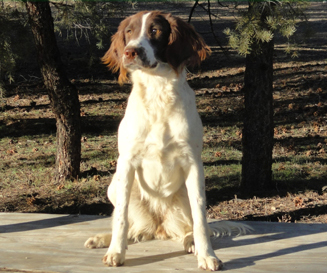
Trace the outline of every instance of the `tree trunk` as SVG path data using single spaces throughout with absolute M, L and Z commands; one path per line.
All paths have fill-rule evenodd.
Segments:
M 57 130 L 57 141 L 56 164 L 54 179 L 55 183 L 61 183 L 68 179 L 73 179 L 78 177 L 80 169 L 81 149 L 80 109 L 77 90 L 71 83 L 66 76 L 61 59 L 54 32 L 53 20 L 49 3 L 48 1 L 36 2 L 26 1 L 25 3 L 31 27 L 33 33 L 37 51 L 37 56 L 44 82 L 47 89 L 51 104 L 52 110 L 55 115 Z
M 245 110 L 243 136 L 242 140 L 243 144 L 242 175 L 241 188 L 244 193 L 251 194 L 273 188 L 271 167 L 272 167 L 273 134 L 274 130 L 273 117 L 273 63 L 274 41 L 267 42 L 254 41 L 251 47 L 251 53 L 246 56 L 246 69 L 244 79 L 245 105 Z M 267 16 L 263 12 L 262 23 Z

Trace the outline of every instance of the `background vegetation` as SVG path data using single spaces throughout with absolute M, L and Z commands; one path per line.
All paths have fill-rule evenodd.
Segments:
M 4 94 L 1 102 L 0 123 L 0 211 L 13 211 L 69 213 L 96 213 L 109 214 L 112 209 L 105 196 L 106 189 L 115 170 L 117 154 L 116 130 L 125 110 L 130 85 L 120 87 L 115 80 L 116 75 L 111 75 L 98 61 L 110 44 L 109 38 L 122 18 L 139 10 L 158 8 L 158 4 L 126 3 L 122 6 L 108 7 L 112 3 L 82 3 L 90 6 L 69 5 L 60 10 L 59 4 L 53 4 L 52 9 L 56 23 L 57 39 L 69 78 L 78 87 L 81 106 L 82 130 L 82 151 L 81 174 L 77 180 L 54 186 L 51 182 L 55 159 L 56 145 L 55 135 L 56 129 L 54 117 L 49 107 L 49 100 L 35 60 L 35 52 L 23 9 L 18 2 L 2 2 L 0 33 L 1 49 L 1 77 Z M 194 71 L 188 75 L 189 81 L 197 96 L 198 109 L 205 127 L 203 158 L 206 175 L 209 216 L 217 218 L 254 219 L 281 221 L 311 221 L 326 222 L 326 144 L 327 140 L 326 113 L 327 82 L 326 75 L 327 62 L 325 20 L 327 11 L 324 3 L 313 3 L 308 9 L 308 23 L 299 23 L 295 38 L 302 42 L 296 44 L 298 59 L 284 53 L 290 45 L 276 34 L 274 77 L 274 123 L 273 174 L 274 191 L 264 192 L 255 198 L 244 199 L 238 191 L 241 176 L 242 138 L 244 107 L 243 80 L 245 68 L 244 59 L 229 45 L 224 30 L 234 28 L 235 19 L 238 15 L 235 10 L 212 2 L 211 8 L 215 37 L 211 33 L 207 14 L 203 8 L 197 7 L 191 21 L 213 49 L 213 56 L 202 65 L 202 72 Z M 171 1 L 161 4 L 160 8 L 169 11 L 187 20 L 193 3 Z M 315 35 L 307 36 L 307 24 Z M 74 17 L 70 18 L 71 11 L 65 14 L 65 9 L 73 10 Z M 216 38 L 220 41 L 224 49 L 217 45 Z M 68 23 L 64 25 L 65 15 Z

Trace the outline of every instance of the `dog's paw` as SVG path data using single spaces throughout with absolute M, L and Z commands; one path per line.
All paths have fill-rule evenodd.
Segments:
M 109 247 L 111 240 L 111 234 L 99 234 L 93 237 L 90 237 L 84 244 L 85 247 L 88 248 L 102 248 Z
M 108 251 L 105 256 L 104 256 L 102 260 L 105 265 L 108 266 L 117 267 L 123 265 L 125 260 L 125 255 L 121 253 L 110 252 Z
M 194 253 L 195 251 L 194 241 L 193 237 L 193 233 L 190 234 L 184 237 L 184 241 L 183 242 L 184 248 L 187 253 Z
M 223 265 L 223 264 L 218 258 L 214 256 L 200 257 L 198 255 L 198 267 L 203 269 L 206 270 L 217 271 L 222 269 Z

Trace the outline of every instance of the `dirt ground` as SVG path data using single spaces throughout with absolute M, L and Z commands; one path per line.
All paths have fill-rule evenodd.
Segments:
M 196 9 L 192 22 L 214 51 L 211 58 L 203 63 L 200 71 L 192 71 L 188 76 L 190 85 L 194 88 L 197 97 L 198 107 L 205 128 L 203 161 L 207 171 L 212 167 L 223 170 L 223 167 L 235 165 L 237 175 L 228 175 L 228 186 L 218 186 L 224 179 L 219 174 L 207 175 L 208 218 L 220 219 L 327 223 L 327 157 L 325 152 L 327 140 L 327 23 L 327 3 L 312 3 L 307 13 L 309 22 L 300 24 L 296 35 L 299 58 L 293 59 L 284 52 L 285 41 L 276 36 L 274 88 L 275 110 L 275 140 L 273 173 L 276 184 L 276 191 L 259 193 L 257 197 L 245 198 L 238 191 L 241 156 L 241 139 L 243 104 L 242 83 L 244 72 L 244 59 L 229 49 L 227 53 L 221 50 L 209 29 L 207 17 L 201 8 Z M 90 76 L 72 63 L 67 65 L 70 76 L 75 85 L 79 88 L 82 111 L 83 130 L 81 179 L 66 185 L 55 185 L 45 182 L 51 174 L 55 150 L 55 122 L 49 106 L 49 101 L 40 79 L 17 82 L 7 87 L 5 111 L 0 112 L 0 139 L 1 169 L 3 173 L 0 178 L 0 211 L 98 214 L 109 215 L 112 211 L 112 207 L 107 200 L 105 192 L 115 168 L 115 160 L 117 145 L 115 135 L 125 108 L 130 85 L 120 87 L 115 80 L 116 75 L 111 75 L 100 63 Z M 233 27 L 235 12 L 229 9 L 213 5 L 211 9 L 219 15 L 214 21 L 216 39 L 227 49 L 227 41 L 222 31 L 228 26 Z M 175 4 L 171 3 L 160 4 L 160 9 L 170 11 L 187 20 L 192 3 Z M 131 14 L 138 10 L 158 8 L 158 3 L 147 3 L 126 10 L 126 14 Z M 24 171 L 37 164 L 44 161 L 39 179 L 34 170 Z M 36 135 L 42 134 L 41 138 L 36 139 L 24 136 Z M 101 114 L 104 109 L 110 109 L 111 115 Z M 102 157 L 107 157 L 102 165 L 97 161 Z M 116 18 L 113 30 L 121 18 Z M 305 36 L 309 29 L 312 35 Z M 63 55 L 67 54 L 63 48 Z

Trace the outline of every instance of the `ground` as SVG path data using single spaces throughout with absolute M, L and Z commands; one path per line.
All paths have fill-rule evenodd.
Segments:
M 327 127 L 326 118 L 327 102 L 327 32 L 326 23 L 327 3 L 313 3 L 308 10 L 308 24 L 299 23 L 297 50 L 299 57 L 295 59 L 285 53 L 285 41 L 276 36 L 274 75 L 274 97 L 275 143 L 273 154 L 273 179 L 276 185 L 275 191 L 257 193 L 255 197 L 243 196 L 238 189 L 240 181 L 242 150 L 241 143 L 242 133 L 243 93 L 244 59 L 230 49 L 225 54 L 217 44 L 211 33 L 204 31 L 210 27 L 201 8 L 197 9 L 192 22 L 214 51 L 211 58 L 203 63 L 200 71 L 193 71 L 188 74 L 189 83 L 195 91 L 198 109 L 204 125 L 204 147 L 202 157 L 205 169 L 208 210 L 208 217 L 218 219 L 276 221 L 287 222 L 312 222 L 327 223 L 327 170 L 326 163 Z M 56 146 L 54 117 L 51 111 L 47 94 L 37 71 L 24 69 L 14 83 L 6 86 L 5 98 L 1 101 L 0 124 L 0 166 L 2 174 L 0 178 L 0 211 L 13 212 L 79 213 L 109 215 L 113 209 L 106 197 L 106 190 L 116 166 L 117 152 L 117 127 L 123 115 L 131 85 L 119 86 L 115 78 L 99 63 L 94 69 L 82 70 L 83 64 L 76 68 L 73 53 L 69 52 L 73 61 L 67 64 L 69 76 L 74 84 L 78 87 L 81 104 L 82 128 L 82 151 L 81 176 L 78 180 L 59 185 L 53 184 L 51 178 L 54 166 Z M 216 35 L 227 50 L 226 39 L 222 31 L 227 26 L 232 26 L 235 14 L 231 10 L 213 5 L 213 10 L 220 15 L 214 22 Z M 174 1 L 161 8 L 172 11 L 187 20 L 191 4 L 175 5 Z M 148 3 L 146 7 L 139 4 L 138 9 L 153 9 Z M 313 36 L 303 36 L 309 28 Z M 68 54 L 61 44 L 62 55 Z M 127 13 L 135 12 L 130 8 Z

